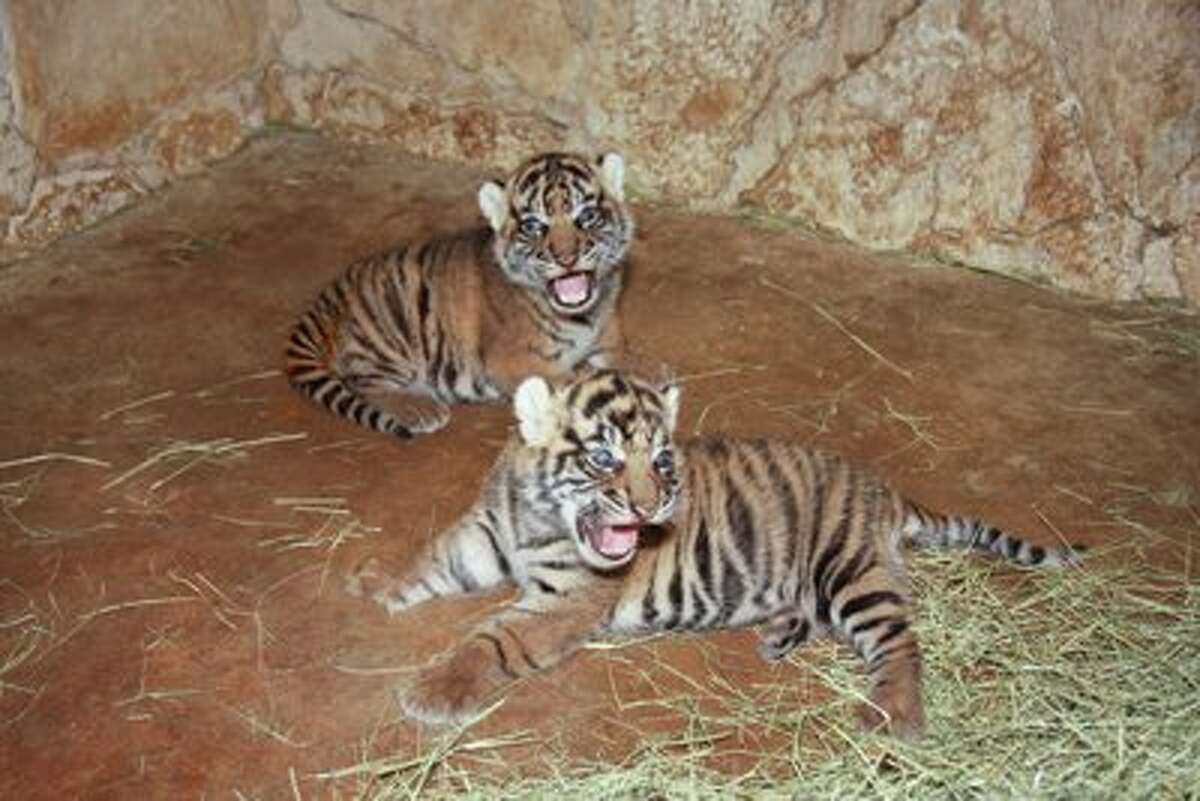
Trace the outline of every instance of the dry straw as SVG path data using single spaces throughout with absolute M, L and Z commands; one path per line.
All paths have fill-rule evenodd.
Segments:
M 506 737 L 470 740 L 470 731 L 456 730 L 412 753 L 337 772 L 362 777 L 358 798 L 380 801 L 409 798 L 589 798 L 1017 799 L 1186 799 L 1200 797 L 1200 583 L 1150 567 L 1131 549 L 1094 554 L 1086 569 L 1051 572 L 1022 571 L 984 560 L 945 555 L 919 557 L 915 570 L 919 633 L 926 655 L 927 738 L 914 745 L 856 731 L 849 708 L 865 688 L 860 666 L 844 649 L 819 645 L 801 649 L 792 659 L 793 675 L 809 675 L 832 690 L 828 701 L 800 701 L 787 687 L 737 685 L 718 674 L 690 680 L 655 658 L 655 644 L 643 642 L 609 652 L 609 658 L 628 659 L 676 688 L 651 702 L 669 707 L 685 722 L 671 734 L 630 733 L 641 745 L 621 764 L 589 764 L 570 760 L 546 742 L 547 758 L 537 771 L 526 764 L 520 775 L 478 768 L 481 754 L 510 745 Z M 714 769 L 718 757 L 737 768 Z M 385 777 L 370 769 L 386 764 Z

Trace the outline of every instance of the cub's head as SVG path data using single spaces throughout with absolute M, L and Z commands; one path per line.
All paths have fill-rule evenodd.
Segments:
M 618 154 L 610 153 L 593 160 L 570 153 L 544 153 L 527 160 L 503 183 L 487 181 L 479 189 L 480 208 L 495 233 L 495 255 L 509 281 L 544 292 L 552 308 L 562 314 L 577 314 L 591 309 L 601 296 L 610 276 L 624 257 L 632 232 L 632 221 L 623 197 L 624 161 Z
M 667 522 L 680 496 L 682 465 L 672 440 L 680 395 L 677 386 L 658 387 L 634 376 L 612 371 L 597 371 L 555 386 L 538 377 L 526 379 L 516 391 L 514 402 L 523 449 L 534 465 L 531 490 L 565 522 L 584 561 L 597 569 L 613 569 L 633 559 L 641 527 Z

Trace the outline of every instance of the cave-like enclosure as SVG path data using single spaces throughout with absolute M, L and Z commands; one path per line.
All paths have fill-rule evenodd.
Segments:
M 3 10 L 4 264 L 0 272 L 5 387 L 0 393 L 0 798 L 407 797 L 409 793 L 586 792 L 618 796 L 965 793 L 1020 796 L 1041 789 L 1182 797 L 1196 788 L 1200 745 L 1186 722 L 1200 662 L 1195 550 L 1200 533 L 1200 325 L 1197 321 L 1197 40 L 1188 5 L 1117 3 L 1095 16 L 1068 3 L 780 4 L 525 3 L 502 5 L 344 2 L 126 3 L 83 23 L 84 3 L 11 1 Z M 475 224 L 475 185 L 535 150 L 561 145 L 626 153 L 639 228 L 622 312 L 629 335 L 685 377 L 684 429 L 789 437 L 852 455 L 927 504 L 978 514 L 1046 544 L 1065 536 L 1098 549 L 1088 572 L 1058 578 L 954 559 L 921 560 L 915 572 L 932 720 L 928 742 L 911 748 L 854 732 L 848 709 L 863 685 L 845 650 L 817 645 L 772 668 L 757 661 L 750 632 L 665 639 L 591 651 L 516 690 L 488 717 L 461 733 L 420 728 L 400 719 L 390 690 L 501 597 L 437 604 L 397 619 L 340 592 L 340 575 L 368 553 L 400 562 L 465 506 L 511 427 L 506 407 L 462 408 L 444 432 L 404 444 L 341 423 L 291 393 L 279 371 L 284 334 L 305 303 L 351 259 L 398 241 Z M 1021 760 L 1086 767 L 1037 776 Z M 1005 742 L 1007 751 L 974 741 L 982 725 Z M 952 752 L 972 771 L 948 769 Z

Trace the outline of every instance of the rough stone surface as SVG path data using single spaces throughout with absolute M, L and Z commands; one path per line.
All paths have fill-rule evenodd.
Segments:
M 233 152 L 263 121 L 253 79 L 267 44 L 269 3 L 177 3 L 137 0 L 115 4 L 98 14 L 94 5 L 78 0 L 14 0 L 5 6 L 4 95 L 0 97 L 0 165 L 5 173 L 0 188 L 0 209 L 5 213 L 4 259 L 19 257 L 57 237 L 109 215 L 175 178 Z
M 341 139 L 395 143 L 412 154 L 501 169 L 544 147 L 618 148 L 628 156 L 632 189 L 641 197 L 702 211 L 746 211 L 786 217 L 873 248 L 912 251 L 1107 298 L 1165 297 L 1200 302 L 1200 6 L 1185 0 L 1004 0 L 905 0 L 896 3 L 770 2 L 664 4 L 653 0 L 520 0 L 511 3 L 284 0 L 247 4 L 136 0 L 103 17 L 87 16 L 81 0 L 13 0 L 4 24 L 3 81 L 0 85 L 0 211 L 9 216 L 1 257 L 8 259 L 105 214 L 169 180 L 227 154 L 264 121 L 322 130 Z M 100 50 L 120 55 L 107 61 L 85 56 Z
M 8 28 L 8 7 L 0 4 L 0 219 L 6 219 L 17 210 L 25 207 L 29 200 L 32 190 L 36 165 L 36 155 L 33 147 L 20 130 L 15 119 L 13 88 L 10 81 L 12 51 Z

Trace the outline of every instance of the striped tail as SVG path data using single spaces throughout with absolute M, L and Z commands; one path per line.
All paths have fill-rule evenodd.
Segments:
M 901 532 L 903 536 L 920 547 L 943 549 L 964 549 L 980 551 L 1000 556 L 1012 562 L 1027 566 L 1079 566 L 1084 546 L 1077 545 L 1055 548 L 1048 548 L 1034 544 L 1004 530 L 972 518 L 933 513 L 910 502 Z
M 413 437 L 414 431 L 396 416 L 374 406 L 344 382 L 331 363 L 334 333 L 323 324 L 322 308 L 327 302 L 323 296 L 317 306 L 304 314 L 292 329 L 285 353 L 287 378 L 292 386 L 311 400 L 338 416 L 352 421 L 363 427 L 405 439 Z

